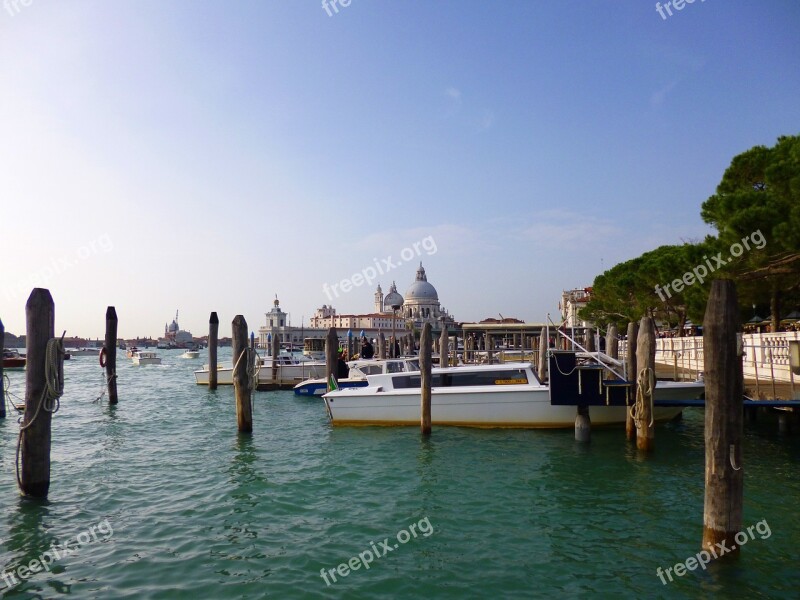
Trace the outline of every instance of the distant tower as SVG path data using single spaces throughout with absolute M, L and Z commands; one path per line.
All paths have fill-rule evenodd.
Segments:
M 377 289 L 374 296 L 374 312 L 379 313 L 383 312 L 383 301 L 384 297 L 381 286 L 378 283 Z

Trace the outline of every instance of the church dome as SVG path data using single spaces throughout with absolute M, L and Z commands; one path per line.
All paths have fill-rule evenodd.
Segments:
M 425 271 L 421 263 L 417 271 L 415 282 L 410 286 L 406 292 L 405 297 L 406 302 L 412 301 L 421 302 L 419 301 L 430 302 L 438 302 L 438 294 L 435 288 L 427 280 Z
M 391 309 L 395 306 L 402 306 L 404 302 L 403 298 L 397 291 L 395 283 L 393 282 L 389 293 L 385 296 L 384 301 L 384 308 Z

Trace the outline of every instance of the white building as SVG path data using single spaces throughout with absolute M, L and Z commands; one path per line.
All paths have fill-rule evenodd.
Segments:
M 591 287 L 586 288 L 567 290 L 563 291 L 561 300 L 559 304 L 559 308 L 561 312 L 562 322 L 565 322 L 566 327 L 589 327 L 594 325 L 590 322 L 582 320 L 578 317 L 578 312 L 587 305 L 591 297 Z

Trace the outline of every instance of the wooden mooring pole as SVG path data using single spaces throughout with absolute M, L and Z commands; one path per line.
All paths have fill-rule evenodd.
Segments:
M 338 368 L 338 336 L 335 328 L 331 327 L 328 331 L 325 347 L 326 365 L 326 371 L 327 391 L 332 391 L 331 381 L 337 377 Z
M 280 339 L 276 332 L 275 334 L 274 332 L 272 340 L 272 377 L 273 383 L 277 390 L 279 386 L 278 375 L 278 364 L 280 352 Z
M 440 350 L 439 355 L 440 355 L 439 364 L 440 367 L 445 367 L 449 366 L 449 338 L 446 325 L 443 322 L 439 343 Z
M 637 391 L 636 412 L 636 418 L 637 432 L 636 437 L 637 449 L 648 452 L 654 450 L 653 403 L 653 397 L 656 383 L 655 368 L 655 327 L 653 318 L 646 316 L 641 318 L 638 336 L 636 354 Z
M 420 352 L 419 356 L 421 376 L 421 434 L 426 435 L 431 435 L 431 391 L 432 361 L 431 357 L 432 351 L 432 333 L 430 323 L 426 322 L 423 327 L 420 344 Z
M 547 354 L 549 346 L 549 340 L 547 336 L 547 330 L 543 327 L 540 332 L 539 341 L 538 371 L 538 375 L 541 382 L 545 382 L 547 379 L 547 371 L 548 365 L 547 358 Z
M 218 382 L 217 352 L 218 348 L 218 338 L 219 320 L 216 312 L 211 312 L 209 322 L 208 354 L 209 358 L 208 369 L 209 367 L 209 381 L 208 385 L 210 390 L 216 390 Z
M 232 372 L 235 396 L 238 431 L 244 433 L 252 433 L 252 379 L 249 372 L 251 360 L 248 355 L 253 356 L 248 351 L 248 328 L 245 318 L 241 315 L 237 315 L 232 322 L 232 359 L 234 367 Z
M 113 405 L 118 404 L 116 365 L 118 319 L 114 306 L 108 306 L 106 314 L 105 345 L 106 374 L 109 403 Z
M 618 336 L 616 324 L 610 324 L 607 330 L 606 339 L 606 354 L 614 359 L 618 359 Z
M 736 287 L 732 280 L 713 280 L 704 321 L 705 415 L 705 488 L 702 548 L 710 551 L 724 543 L 733 552 L 738 552 L 739 546 L 734 539 L 743 526 L 743 487 L 744 473 L 741 441 L 743 425 L 743 375 L 741 341 L 737 339 L 739 315 Z
M 23 495 L 39 498 L 46 498 L 49 490 L 50 478 L 51 423 L 52 413 L 46 404 L 48 396 L 46 370 L 48 341 L 54 337 L 54 302 L 48 289 L 34 288 L 26 304 L 26 378 L 25 409 L 20 432 L 20 459 L 18 484 Z
M 630 408 L 634 405 L 636 398 L 636 382 L 637 378 L 636 361 L 636 357 L 638 334 L 639 327 L 637 323 L 629 321 L 627 331 L 626 373 L 628 381 L 634 382 L 632 386 L 628 388 L 626 424 L 626 440 L 633 441 L 636 437 L 636 428 L 632 417 Z
M 2 361 L 0 357 L 0 419 L 6 418 L 6 411 L 5 390 L 3 366 Z M 0 349 L 4 348 L 4 326 L 0 318 Z

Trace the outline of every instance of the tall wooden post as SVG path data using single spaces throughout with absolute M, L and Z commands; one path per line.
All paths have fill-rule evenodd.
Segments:
M 618 337 L 617 328 L 615 324 L 611 324 L 608 328 L 606 338 L 606 354 L 612 358 L 618 359 Z
M 274 333 L 272 339 L 272 378 L 273 382 L 277 389 L 279 385 L 278 376 L 278 364 L 280 352 L 280 339 L 277 333 Z
M 638 334 L 636 354 L 637 389 L 636 417 L 637 425 L 637 449 L 645 451 L 654 451 L 654 435 L 652 401 L 655 389 L 655 327 L 652 317 L 644 316 L 641 320 Z M 641 377 L 637 375 L 645 370 Z
M 587 327 L 585 331 L 585 346 L 588 352 L 592 352 L 596 351 L 595 344 L 594 331 L 592 327 Z
M 218 338 L 219 320 L 216 312 L 211 312 L 209 322 L 209 329 L 208 348 L 209 362 L 208 366 L 209 370 L 209 389 L 213 390 L 217 389 L 218 379 L 217 355 L 218 347 Z
M 335 328 L 331 327 L 328 331 L 325 347 L 326 365 L 326 371 L 327 391 L 331 391 L 332 388 L 331 383 L 332 378 L 336 379 L 338 370 L 338 336 Z
M 636 436 L 636 427 L 630 412 L 630 407 L 634 405 L 636 398 L 636 382 L 637 378 L 636 359 L 637 346 L 639 326 L 637 322 L 628 322 L 627 334 L 626 372 L 628 381 L 634 382 L 632 386 L 628 388 L 628 410 L 626 418 L 626 439 L 630 441 L 634 440 Z
M 117 338 L 118 318 L 114 306 L 108 306 L 106 314 L 105 347 L 106 357 L 106 374 L 109 400 L 109 404 L 118 404 L 117 386 L 116 365 Z
M 20 479 L 19 484 L 24 495 L 40 498 L 46 498 L 49 490 L 50 478 L 51 422 L 52 413 L 44 409 L 46 386 L 46 353 L 48 341 L 54 337 L 54 302 L 48 289 L 34 288 L 26 303 L 26 378 L 25 411 L 23 416 L 20 446 Z
M 488 333 L 486 337 L 487 341 L 486 346 L 487 356 L 487 361 L 490 365 L 493 361 L 493 356 L 494 342 L 493 337 Z
M 539 339 L 538 374 L 540 381 L 545 382 L 547 379 L 547 354 L 549 346 L 549 341 L 546 328 L 541 328 Z
M 4 377 L 2 358 L 0 358 L 0 419 L 6 418 L 6 409 Z M 0 318 L 0 351 L 4 346 L 4 326 Z
M 575 423 L 575 441 L 586 443 L 590 442 L 591 436 L 591 425 L 589 411 L 589 407 L 584 404 L 577 406 L 577 411 Z
M 420 344 L 420 355 L 419 355 L 421 375 L 421 433 L 428 436 L 431 432 L 431 393 L 432 361 L 431 357 L 432 351 L 432 332 L 430 323 L 426 322 L 423 327 Z
M 237 315 L 232 322 L 232 343 L 233 379 L 236 407 L 238 431 L 245 433 L 252 432 L 252 417 L 251 392 L 252 381 L 248 371 L 249 361 L 247 356 L 248 340 L 248 328 L 245 318 L 241 315 Z
M 386 341 L 384 333 L 381 331 L 378 336 L 378 358 L 382 360 L 386 358 Z
M 741 443 L 743 424 L 743 380 L 741 342 L 736 342 L 739 316 L 736 286 L 732 280 L 713 280 L 710 292 L 704 322 L 705 416 L 705 491 L 702 547 L 708 551 L 724 543 L 735 553 L 741 545 L 735 542 L 735 535 L 743 529 L 743 460 Z
M 440 356 L 439 363 L 439 367 L 445 367 L 449 366 L 449 338 L 446 325 L 443 322 L 439 343 L 439 349 L 440 347 L 439 356 Z

